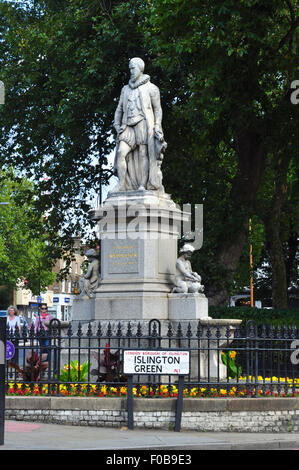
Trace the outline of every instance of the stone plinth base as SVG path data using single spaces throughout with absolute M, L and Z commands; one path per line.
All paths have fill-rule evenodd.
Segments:
M 208 312 L 208 300 L 204 294 L 170 294 L 162 292 L 138 292 L 117 292 L 97 293 L 91 298 L 80 298 L 74 300 L 73 307 L 73 320 L 90 321 L 104 320 L 109 321 L 148 320 L 155 318 L 160 320 L 181 321 L 192 321 L 202 319 L 209 319 Z
M 123 293 L 117 293 L 112 294 L 96 294 L 94 301 L 94 320 L 106 320 L 121 321 L 125 320 L 128 321 L 134 320 L 138 321 L 143 320 L 149 320 L 153 318 L 166 320 L 168 317 L 168 304 L 167 294 L 159 293 L 133 292 Z
M 176 271 L 177 247 L 177 240 L 180 235 L 182 222 L 188 220 L 189 214 L 182 211 L 176 205 L 168 194 L 152 191 L 136 190 L 138 191 L 116 192 L 110 193 L 102 206 L 90 213 L 91 217 L 98 222 L 98 230 L 101 241 L 101 282 L 94 294 L 94 309 L 92 319 L 115 320 L 144 320 L 152 318 L 168 319 L 168 295 L 174 283 Z
M 73 302 L 72 309 L 72 321 L 77 322 L 85 323 L 86 322 L 94 321 L 94 300 L 93 298 L 89 298 L 85 296 L 81 298 L 80 297 L 76 297 Z
M 200 321 L 201 329 L 201 333 L 200 346 L 201 350 L 200 355 L 200 369 L 199 373 L 201 380 L 206 380 L 209 382 L 215 380 L 219 381 L 227 379 L 227 368 L 221 359 L 221 352 L 222 348 L 227 348 L 234 339 L 234 333 L 237 327 L 241 324 L 242 320 L 234 319 L 203 319 Z
M 208 315 L 208 301 L 207 297 L 203 294 L 197 293 L 179 294 L 181 293 L 175 293 L 171 294 L 168 294 L 168 316 L 169 320 L 183 321 L 186 320 L 197 320 L 206 318 L 210 318 Z

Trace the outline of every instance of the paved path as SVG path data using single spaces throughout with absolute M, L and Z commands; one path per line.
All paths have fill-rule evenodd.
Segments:
M 255 433 L 226 433 L 182 431 L 178 433 L 173 431 L 136 429 L 132 430 L 95 427 L 77 426 L 36 423 L 17 421 L 5 421 L 5 428 L 4 445 L 0 446 L 0 450 L 104 450 L 108 451 L 117 450 L 213 450 L 248 450 L 265 450 L 294 449 L 299 450 L 299 433 L 281 433 L 277 434 Z

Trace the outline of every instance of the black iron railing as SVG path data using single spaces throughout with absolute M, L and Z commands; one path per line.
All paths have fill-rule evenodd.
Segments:
M 134 322 L 95 322 L 83 324 L 79 323 L 76 327 L 70 323 L 67 329 L 62 329 L 59 321 L 55 319 L 44 329 L 36 333 L 31 329 L 22 328 L 21 334 L 17 331 L 7 331 L 7 340 L 14 344 L 15 355 L 6 361 L 7 393 L 24 395 L 28 394 L 63 395 L 126 395 L 127 379 L 122 370 L 123 354 L 124 349 L 186 349 L 190 351 L 190 374 L 185 379 L 185 388 L 184 392 L 186 396 L 233 396 L 296 395 L 299 390 L 299 336 L 296 327 L 258 326 L 252 321 L 239 325 L 210 324 L 201 322 L 161 324 L 157 319 L 142 323 Z M 177 396 L 177 377 L 173 376 L 134 375 L 133 380 L 135 396 Z

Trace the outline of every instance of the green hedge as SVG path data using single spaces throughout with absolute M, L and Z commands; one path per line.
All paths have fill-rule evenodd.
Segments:
M 252 307 L 243 307 L 209 306 L 209 316 L 215 319 L 221 319 L 225 318 L 230 319 L 240 319 L 245 322 L 248 320 L 254 320 L 258 324 L 272 324 L 273 326 L 282 325 L 290 326 L 294 325 L 299 329 L 299 309 L 260 309 Z

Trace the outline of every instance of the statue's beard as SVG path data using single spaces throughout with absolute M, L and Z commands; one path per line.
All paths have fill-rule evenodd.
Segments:
M 135 75 L 137 76 L 132 75 L 130 78 L 132 82 L 136 82 L 138 79 L 139 78 L 143 75 L 142 74 L 140 75 Z

